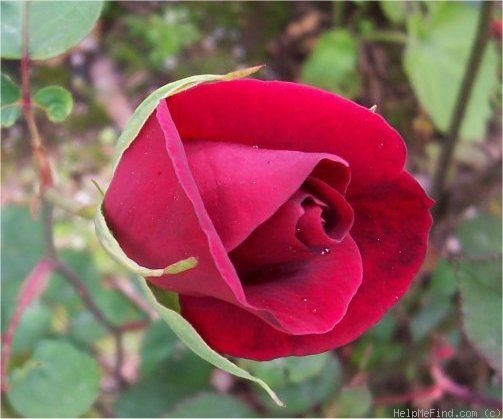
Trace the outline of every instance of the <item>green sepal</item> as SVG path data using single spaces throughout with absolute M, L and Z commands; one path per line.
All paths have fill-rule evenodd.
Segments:
M 201 75 L 193 76 L 170 83 L 159 88 L 153 92 L 138 106 L 133 114 L 128 121 L 126 126 L 119 138 L 115 152 L 114 161 L 114 171 L 122 155 L 136 137 L 148 118 L 156 108 L 160 101 L 168 97 L 206 82 L 224 81 L 228 81 L 249 76 L 264 67 L 262 65 L 253 67 L 235 71 L 222 75 Z
M 152 269 L 141 266 L 127 256 L 109 229 L 102 211 L 101 205 L 96 213 L 95 224 L 96 233 L 103 247 L 113 259 L 130 271 L 142 277 L 160 277 L 160 276 L 177 274 L 193 268 L 198 264 L 196 257 L 190 257 L 172 264 L 164 268 L 156 269 Z
M 96 214 L 95 221 L 96 233 L 103 246 L 111 256 L 121 264 L 140 276 L 140 282 L 150 302 L 159 313 L 163 319 L 186 346 L 203 359 L 215 366 L 235 376 L 255 382 L 264 389 L 277 405 L 283 407 L 284 403 L 280 400 L 274 391 L 262 380 L 250 374 L 210 348 L 189 322 L 179 314 L 180 308 L 177 294 L 156 287 L 148 283 L 143 277 L 153 277 L 168 274 L 176 274 L 192 268 L 198 263 L 196 257 L 191 257 L 171 265 L 163 269 L 150 269 L 142 267 L 127 257 L 107 225 L 103 212 L 103 205 L 101 201 Z M 264 66 L 257 66 L 221 75 L 204 75 L 189 77 L 166 85 L 156 90 L 140 104 L 128 122 L 118 142 L 114 159 L 114 171 L 117 166 L 121 156 L 134 140 L 147 120 L 161 100 L 205 82 L 226 81 L 249 76 Z
M 188 321 L 181 316 L 178 312 L 165 306 L 160 304 L 152 290 L 153 286 L 149 286 L 143 278 L 139 278 L 142 287 L 149 301 L 157 311 L 161 317 L 169 326 L 183 343 L 198 356 L 215 366 L 229 373 L 256 383 L 264 389 L 278 406 L 283 407 L 284 403 L 279 398 L 273 390 L 262 380 L 252 375 L 229 360 L 211 349 Z

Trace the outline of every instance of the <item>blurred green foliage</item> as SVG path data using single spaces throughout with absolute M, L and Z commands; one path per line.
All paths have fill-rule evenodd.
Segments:
M 339 362 L 334 356 L 316 355 L 307 358 L 307 360 L 300 362 L 307 366 L 306 371 L 302 371 L 297 365 L 300 358 L 290 357 L 249 365 L 250 371 L 267 382 L 275 382 L 274 388 L 281 400 L 285 403 L 286 407 L 280 407 L 273 405 L 262 391 L 255 393 L 263 407 L 267 410 L 267 416 L 281 417 L 297 415 L 310 410 L 338 392 L 341 382 L 341 368 Z
M 440 131 L 446 132 L 449 126 L 451 117 L 475 36 L 479 10 L 472 5 L 453 2 L 427 2 L 427 15 L 417 10 L 407 17 L 407 33 L 408 37 L 404 57 L 404 66 L 418 99 L 426 109 L 433 122 Z M 495 46 L 490 44 L 484 54 L 482 62 L 461 128 L 461 137 L 470 140 L 482 140 L 485 135 L 489 119 L 492 114 L 491 99 L 497 88 L 497 69 L 498 61 Z
M 486 214 L 482 214 L 475 218 L 464 222 L 459 227 L 458 233 L 463 247 L 464 255 L 454 267 L 455 272 L 458 277 L 463 317 L 463 324 L 466 335 L 470 341 L 495 369 L 501 371 L 502 367 L 501 349 L 502 345 L 502 267 L 500 258 L 502 249 L 502 227 L 501 218 Z
M 66 341 L 40 341 L 30 359 L 12 372 L 10 381 L 11 389 L 8 393 L 9 401 L 17 412 L 26 417 L 71 417 L 80 416 L 88 410 L 99 395 L 100 373 L 99 365 L 92 356 L 76 349 Z
M 351 98 L 357 97 L 361 87 L 357 68 L 358 46 L 357 40 L 347 30 L 334 30 L 325 32 L 318 40 L 310 56 L 303 66 L 301 78 L 303 82 L 317 86 L 321 88 L 339 93 L 344 96 Z
M 1 91 L 0 95 L 1 117 L 1 127 L 10 127 L 16 122 L 21 112 L 21 108 L 20 104 L 21 94 L 19 87 L 13 82 L 9 76 L 1 74 Z
M 455 253 L 436 252 L 407 295 L 378 324 L 353 343 L 334 352 L 301 358 L 290 357 L 262 363 L 240 360 L 238 364 L 269 383 L 288 407 L 278 409 L 258 386 L 223 374 L 224 385 L 216 383 L 214 368 L 185 348 L 163 321 L 154 320 L 109 280 L 116 275 L 142 299 L 142 292 L 98 246 L 89 224 L 56 211 L 56 240 L 64 261 L 79 273 L 96 304 L 116 326 L 132 327 L 125 334 L 125 354 L 128 385 L 121 391 L 110 386 L 114 349 L 112 335 L 95 319 L 72 287 L 60 276 L 54 273 L 44 294 L 25 311 L 14 338 L 9 374 L 12 385 L 2 403 L 2 416 L 75 416 L 100 417 L 111 413 L 119 417 L 279 417 L 302 416 L 342 417 L 391 416 L 394 408 L 412 407 L 422 403 L 444 409 L 472 409 L 468 402 L 447 397 L 434 401 L 421 399 L 385 404 L 376 402 L 385 395 L 401 395 L 432 384 L 428 368 L 439 339 L 455 353 L 442 364 L 454 380 L 500 399 L 501 393 L 501 203 L 494 194 L 462 218 L 450 239 L 460 243 Z M 297 3 L 283 2 L 208 2 L 174 3 L 152 2 L 108 2 L 90 42 L 59 57 L 90 31 L 101 10 L 100 2 L 73 2 L 69 5 L 30 2 L 30 8 L 44 8 L 43 12 L 32 12 L 30 49 L 34 56 L 54 60 L 36 63 L 32 69 L 37 102 L 52 122 L 66 121 L 58 127 L 37 116 L 57 159 L 61 186 L 76 196 L 82 190 L 92 203 L 99 198 L 90 179 L 106 185 L 110 175 L 106 170 L 119 131 L 109 119 L 109 110 L 98 101 L 91 74 L 94 62 L 102 56 L 113 59 L 121 75 L 120 89 L 136 104 L 152 89 L 171 80 L 199 73 L 221 73 L 246 65 L 267 63 L 260 77 L 302 81 L 355 99 L 366 106 L 378 105 L 377 111 L 394 123 L 409 143 L 409 166 L 424 179 L 431 175 L 428 149 L 438 147 L 449 122 L 474 35 L 480 5 L 476 2 L 380 2 Z M 1 106 L 2 134 L 4 194 L 2 213 L 1 307 L 3 332 L 13 312 L 20 286 L 44 252 L 40 218 L 28 210 L 35 180 L 20 116 L 19 66 L 15 61 L 2 62 Z M 464 152 L 458 154 L 460 172 L 471 174 L 488 164 L 490 156 L 501 152 L 489 138 L 501 136 L 500 53 L 493 42 L 486 53 L 463 126 Z M 20 35 L 19 27 L 21 3 L 2 1 L 2 56 L 20 57 Z M 68 17 L 63 24 L 52 18 L 65 11 Z
M 47 86 L 37 91 L 33 97 L 34 103 L 45 111 L 49 120 L 56 123 L 63 122 L 71 112 L 73 107 L 73 99 L 71 93 L 65 89 L 59 86 Z
M 170 60 L 176 60 L 176 55 L 180 53 L 184 48 L 198 41 L 201 37 L 199 30 L 189 18 L 188 12 L 185 8 L 173 7 L 166 10 L 163 16 L 155 15 L 151 15 L 146 19 L 142 17 L 134 16 L 128 16 L 124 21 L 128 31 L 132 37 L 139 39 L 141 44 L 143 44 L 147 51 L 148 64 L 154 68 L 169 68 L 174 63 Z M 136 51 L 142 45 L 135 45 Z
M 235 418 L 253 418 L 257 415 L 247 406 L 235 398 L 229 396 L 210 393 L 206 392 L 184 400 L 176 405 L 175 408 L 168 412 L 166 417 L 179 418 L 192 418 L 199 417 L 214 418 L 229 417 L 230 413 Z
M 212 369 L 211 365 L 198 357 L 181 344 L 177 338 L 164 322 L 158 322 L 151 325 L 146 334 L 139 353 L 142 355 L 140 367 L 141 376 L 139 381 L 122 394 L 115 406 L 115 411 L 119 417 L 160 417 L 170 409 L 174 407 L 175 403 L 182 399 L 193 395 L 202 390 L 209 390 L 209 380 Z

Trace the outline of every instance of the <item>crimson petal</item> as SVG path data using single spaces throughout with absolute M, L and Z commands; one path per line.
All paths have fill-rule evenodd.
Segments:
M 336 156 L 323 153 L 310 153 L 261 149 L 235 144 L 201 141 L 192 141 L 185 145 L 189 165 L 202 197 L 205 207 L 226 250 L 230 251 L 242 242 L 259 225 L 271 217 L 302 185 L 311 173 L 321 177 L 343 192 L 347 188 L 350 173 L 346 162 Z M 334 189 L 333 193 L 341 194 Z
M 266 360 L 284 356 L 316 354 L 341 346 L 353 340 L 378 321 L 384 314 L 407 290 L 425 255 L 428 235 L 432 220 L 428 210 L 432 203 L 414 179 L 404 171 L 395 180 L 382 183 L 353 198 L 352 204 L 355 211 L 355 222 L 351 232 L 361 252 L 363 263 L 363 282 L 352 301 L 344 318 L 329 333 L 298 336 L 288 335 L 272 328 L 257 317 L 238 308 L 211 298 L 181 297 L 182 313 L 194 326 L 210 346 L 216 350 L 229 355 L 259 360 Z
M 312 220 L 314 225 L 305 224 L 304 242 L 299 239 L 297 226 L 305 211 L 301 204 L 306 194 L 298 193 L 282 207 L 273 217 L 254 231 L 248 239 L 230 254 L 232 260 L 244 285 L 245 293 L 250 304 L 272 311 L 279 322 L 288 324 L 290 334 L 305 334 L 307 330 L 313 330 L 309 333 L 324 333 L 332 329 L 342 318 L 346 312 L 348 306 L 361 283 L 362 269 L 360 254 L 353 240 L 348 236 L 339 242 L 332 239 L 326 234 L 322 235 L 317 227 L 321 227 L 321 217 Z M 314 240 L 320 240 L 311 247 L 311 237 L 314 233 Z
M 237 80 L 200 85 L 175 95 L 167 99 L 173 118 L 183 140 L 201 140 L 236 143 L 272 149 L 331 153 L 341 157 L 349 163 L 352 171 L 351 189 L 357 189 L 375 181 L 394 177 L 402 171 L 405 160 L 405 146 L 399 135 L 383 118 L 367 109 L 339 96 L 311 87 L 287 82 L 250 80 Z
M 144 267 L 160 268 L 190 256 L 196 256 L 199 262 L 197 267 L 177 275 L 149 279 L 156 285 L 182 294 L 214 297 L 249 310 L 276 328 L 288 333 L 320 333 L 328 328 L 327 321 L 333 323 L 333 317 L 328 316 L 326 321 L 298 323 L 275 311 L 273 306 L 264 307 L 256 298 L 254 304 L 248 301 L 240 281 L 203 203 L 199 190 L 190 170 L 184 148 L 164 100 L 157 109 L 157 113 L 149 118 L 136 139 L 122 156 L 104 200 L 104 214 L 113 233 L 127 255 Z M 343 168 L 346 178 L 340 176 L 331 180 L 343 191 L 348 182 L 346 165 L 338 157 L 325 154 L 294 153 L 286 152 L 290 160 L 294 154 L 303 154 L 311 173 L 320 162 L 319 175 L 323 176 L 327 166 L 333 164 Z M 301 177 L 292 175 L 290 180 L 297 186 L 303 183 Z M 273 212 L 276 204 L 273 199 L 273 205 L 269 211 Z M 295 160 L 298 167 L 300 160 Z

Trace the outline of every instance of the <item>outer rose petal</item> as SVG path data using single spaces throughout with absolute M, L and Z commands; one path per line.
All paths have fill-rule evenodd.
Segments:
M 432 203 L 417 183 L 408 173 L 404 172 L 394 180 L 375 185 L 371 192 L 354 197 L 352 203 L 355 210 L 355 223 L 351 232 L 362 254 L 364 276 L 362 284 L 342 320 L 327 334 L 295 336 L 282 333 L 270 327 L 258 318 L 238 308 L 211 298 L 181 297 L 182 313 L 194 326 L 210 346 L 216 350 L 229 355 L 259 360 L 266 360 L 282 356 L 315 354 L 332 349 L 352 341 L 377 322 L 384 314 L 407 290 L 425 255 L 428 235 L 432 220 L 428 210 Z
M 141 265 L 154 268 L 161 268 L 181 259 L 195 255 L 199 262 L 197 267 L 178 275 L 149 279 L 157 285 L 183 294 L 214 297 L 249 310 L 276 328 L 292 334 L 323 333 L 334 325 L 361 281 L 361 271 L 358 251 L 349 239 L 341 248 L 345 255 L 352 252 L 357 258 L 355 269 L 348 268 L 344 289 L 347 296 L 336 295 L 346 303 L 337 308 L 335 302 L 323 305 L 325 313 L 319 316 L 304 308 L 299 310 L 300 316 L 288 316 L 283 307 L 263 303 L 260 298 L 247 297 L 222 242 L 206 209 L 190 169 L 184 149 L 165 103 L 161 102 L 155 115 L 150 117 L 138 136 L 122 156 L 104 200 L 104 214 L 111 229 L 127 255 Z M 281 204 L 278 199 L 288 199 L 280 193 L 295 191 L 314 168 L 317 176 L 323 176 L 328 164 L 333 164 L 331 176 L 340 168 L 344 171 L 331 180 L 340 182 L 339 187 L 344 190 L 347 183 L 347 169 L 344 163 L 335 156 L 294 152 L 269 152 L 265 150 L 255 154 L 272 160 L 287 172 L 287 177 L 276 176 L 285 191 L 278 193 L 279 197 L 255 196 L 258 200 L 262 199 L 261 211 L 267 209 L 271 216 Z M 268 165 L 253 167 L 256 178 L 265 192 L 272 192 L 270 183 L 275 180 L 257 174 Z M 246 189 L 237 189 L 237 201 L 241 199 L 246 206 Z M 238 146 L 232 147 L 226 144 L 227 156 L 240 151 Z M 219 157 L 212 162 L 217 165 L 226 162 Z M 200 162 L 198 171 L 209 166 Z M 231 220 L 234 214 L 227 214 Z M 211 180 L 213 175 L 207 171 Z M 245 223 L 249 231 L 251 226 Z M 292 170 L 292 163 L 297 170 Z
M 350 164 L 352 175 L 350 189 L 359 189 L 364 185 L 395 176 L 402 171 L 405 160 L 405 147 L 403 141 L 397 133 L 383 118 L 363 107 L 336 95 L 303 85 L 285 82 L 249 80 L 236 80 L 201 85 L 173 96 L 167 99 L 174 121 L 183 141 L 198 140 L 228 142 L 273 149 L 331 153 L 341 157 Z

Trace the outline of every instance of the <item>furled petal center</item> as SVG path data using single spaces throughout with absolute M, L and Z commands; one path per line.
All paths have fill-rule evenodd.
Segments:
M 292 334 L 324 333 L 332 329 L 342 317 L 361 282 L 361 259 L 358 249 L 348 234 L 353 222 L 353 212 L 344 195 L 348 185 L 350 173 L 347 164 L 335 155 L 261 149 L 236 144 L 196 141 L 189 141 L 185 145 L 188 161 L 206 209 L 227 251 L 241 282 L 250 310 L 284 332 Z

